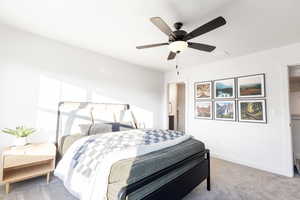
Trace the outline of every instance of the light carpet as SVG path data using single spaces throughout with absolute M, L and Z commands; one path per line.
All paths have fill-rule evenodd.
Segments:
M 211 159 L 212 185 L 212 189 L 210 192 L 206 191 L 206 183 L 203 183 L 188 195 L 184 200 L 300 200 L 300 176 L 296 176 L 295 178 L 289 178 L 251 168 L 225 161 L 218 159 Z M 59 180 L 55 178 L 52 179 L 49 185 L 46 184 L 46 177 L 39 177 L 31 180 L 13 184 L 11 187 L 12 191 L 7 196 L 4 192 L 3 186 L 0 191 L 0 200 L 77 200 L 69 194 Z

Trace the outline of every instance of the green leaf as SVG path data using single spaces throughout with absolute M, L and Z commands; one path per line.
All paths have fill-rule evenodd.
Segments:
M 34 133 L 35 131 L 36 133 L 36 130 L 32 128 L 27 128 L 24 126 L 17 126 L 15 130 L 13 129 L 6 128 L 2 130 L 2 132 L 8 134 L 13 135 L 17 137 L 26 137 Z

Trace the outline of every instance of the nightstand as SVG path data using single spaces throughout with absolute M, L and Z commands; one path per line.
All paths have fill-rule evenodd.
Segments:
M 29 144 L 25 146 L 19 147 L 9 147 L 3 150 L 1 158 L 0 169 L 0 178 L 1 182 L 5 184 L 6 193 L 9 193 L 10 189 L 10 184 L 21 181 L 40 176 L 47 175 L 47 183 L 49 183 L 50 178 L 50 174 L 55 168 L 55 164 L 56 148 L 54 144 L 48 143 L 39 143 L 37 144 Z

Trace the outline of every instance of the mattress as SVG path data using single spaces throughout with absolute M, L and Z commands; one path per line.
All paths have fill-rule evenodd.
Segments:
M 108 189 L 107 196 L 109 200 L 113 200 L 117 199 L 117 195 L 122 188 L 128 185 L 136 182 L 152 174 L 172 165 L 181 161 L 197 153 L 201 152 L 205 150 L 205 145 L 201 142 L 192 138 L 179 144 L 171 147 L 147 154 L 136 158 L 132 158 L 116 162 L 112 167 L 110 172 Z M 130 199 L 140 199 L 150 193 L 154 191 L 166 183 L 192 168 L 197 164 L 199 164 L 199 161 L 193 161 L 169 174 L 162 177 L 154 182 L 142 187 L 139 191 L 135 192 L 130 195 Z

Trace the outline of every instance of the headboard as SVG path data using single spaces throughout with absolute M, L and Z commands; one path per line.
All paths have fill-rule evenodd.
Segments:
M 79 124 L 88 124 L 96 122 L 114 122 L 119 120 L 124 115 L 124 111 L 130 110 L 130 106 L 127 104 L 102 103 L 84 102 L 68 102 L 64 101 L 59 103 L 58 108 L 57 122 L 56 137 L 56 144 L 58 145 L 60 140 L 63 136 L 75 134 L 80 132 Z

